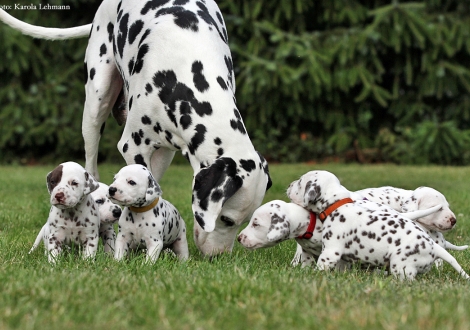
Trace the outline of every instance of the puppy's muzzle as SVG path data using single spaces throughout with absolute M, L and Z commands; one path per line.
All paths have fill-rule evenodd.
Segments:
M 57 202 L 62 203 L 65 201 L 65 194 L 62 192 L 57 193 L 54 197 L 57 201 Z

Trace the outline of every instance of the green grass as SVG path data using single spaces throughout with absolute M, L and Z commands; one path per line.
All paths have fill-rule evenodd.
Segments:
M 45 175 L 54 167 L 0 167 L 0 329 L 268 329 L 359 329 L 470 329 L 470 296 L 469 283 L 461 279 L 450 266 L 421 275 L 412 283 L 402 283 L 382 274 L 354 269 L 345 273 L 322 273 L 309 269 L 292 268 L 289 264 L 295 252 L 295 242 L 289 240 L 274 248 L 249 252 L 236 243 L 232 254 L 222 256 L 212 261 L 201 257 L 192 239 L 191 192 L 192 171 L 189 166 L 171 166 L 161 183 L 164 197 L 173 203 L 181 212 L 189 229 L 188 237 L 191 259 L 183 264 L 170 255 L 163 255 L 155 265 L 144 264 L 141 254 L 121 264 L 104 256 L 101 249 L 94 262 L 85 261 L 73 254 L 65 255 L 54 268 L 47 263 L 42 246 L 32 255 L 27 253 L 41 227 L 45 223 L 49 209 Z M 352 165 L 270 165 L 273 185 L 264 200 L 285 199 L 285 190 L 290 182 L 311 169 L 326 169 L 336 174 L 345 186 L 351 190 L 374 186 L 391 185 L 412 189 L 422 185 L 432 186 L 446 195 L 458 219 L 458 227 L 445 236 L 455 244 L 470 244 L 469 168 L 460 167 L 411 167 L 387 165 L 368 166 Z M 101 165 L 100 170 L 103 182 L 110 183 L 112 177 L 119 169 L 119 165 Z M 452 253 L 463 267 L 470 272 L 470 250 Z

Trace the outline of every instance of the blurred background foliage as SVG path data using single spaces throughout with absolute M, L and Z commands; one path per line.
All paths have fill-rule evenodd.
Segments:
M 470 163 L 470 0 L 385 1 L 323 0 L 218 0 L 225 18 L 235 67 L 238 105 L 255 147 L 270 161 L 288 162 L 334 160 L 344 161 L 466 165 Z M 81 121 L 84 100 L 83 61 L 87 39 L 56 42 L 32 39 L 0 24 L 0 162 L 16 162 L 25 163 L 84 158 Z M 50 5 L 69 4 L 72 9 L 62 11 L 10 10 L 11 15 L 33 24 L 56 27 L 67 27 L 90 23 L 100 2 L 87 0 L 49 0 Z M 100 147 L 100 161 L 122 159 L 116 148 L 122 129 L 110 117 Z M 0 0 L 0 5 L 12 4 L 12 1 Z M 32 1 L 16 1 L 27 5 Z

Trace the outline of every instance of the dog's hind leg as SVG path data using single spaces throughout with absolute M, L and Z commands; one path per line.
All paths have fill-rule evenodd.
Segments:
M 85 146 L 86 165 L 85 166 L 86 170 L 99 180 L 99 176 L 97 167 L 99 143 L 106 119 L 108 118 L 121 90 L 123 86 L 123 80 L 116 65 L 113 52 L 112 39 L 112 25 L 110 22 L 107 29 L 106 24 L 93 26 L 85 56 L 85 71 L 86 82 L 85 87 L 86 97 L 83 115 L 82 130 Z

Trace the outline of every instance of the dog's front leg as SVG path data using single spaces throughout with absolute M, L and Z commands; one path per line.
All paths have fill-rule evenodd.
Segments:
M 122 233 L 123 232 L 119 232 L 117 236 L 117 238 L 115 244 L 114 258 L 119 261 L 123 259 L 128 253 L 129 247 L 129 243 L 125 237 Z
M 62 251 L 62 242 L 58 240 L 57 240 L 56 236 L 50 235 L 47 246 L 48 258 L 49 263 L 54 264 L 56 263 L 59 255 Z
M 95 257 L 98 245 L 99 239 L 99 237 L 96 233 L 94 236 L 90 237 L 87 238 L 85 249 L 83 252 L 83 259 L 90 259 Z
M 151 238 L 146 242 L 147 248 L 146 262 L 154 263 L 158 258 L 163 248 L 163 242 L 159 239 L 155 240 Z
M 336 267 L 337 263 L 340 261 L 342 253 L 339 251 L 333 249 L 329 249 L 325 247 L 324 246 L 323 250 L 318 259 L 316 269 L 321 270 L 329 270 Z

